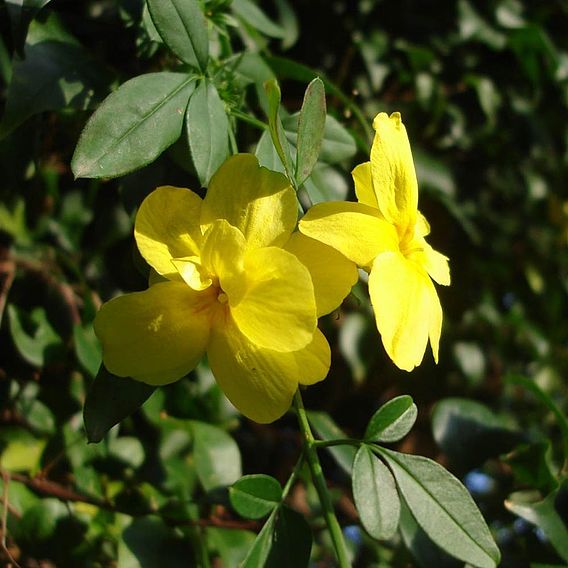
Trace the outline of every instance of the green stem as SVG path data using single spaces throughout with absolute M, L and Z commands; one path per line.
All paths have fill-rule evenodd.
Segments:
M 245 122 L 246 122 L 263 130 L 267 130 L 270 126 L 268 124 L 260 120 L 237 109 L 231 109 L 230 112 L 234 117 Z
M 312 478 L 318 494 L 325 518 L 337 556 L 340 568 L 350 568 L 350 563 L 348 559 L 347 551 L 340 526 L 337 520 L 317 453 L 315 440 L 310 427 L 299 389 L 294 396 L 294 405 L 296 409 L 299 424 L 303 437 L 304 447 L 304 451 L 310 470 Z

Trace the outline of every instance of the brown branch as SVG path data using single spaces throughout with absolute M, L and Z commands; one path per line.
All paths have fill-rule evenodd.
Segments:
M 12 473 L 0 468 L 1 475 L 23 484 L 38 494 L 57 498 L 66 502 L 75 502 L 91 504 L 101 509 L 133 516 L 145 516 L 158 513 L 154 508 L 134 514 L 130 511 L 118 507 L 112 502 L 92 496 L 77 492 L 53 481 L 39 477 L 31 477 L 17 473 Z M 163 521 L 170 525 L 181 526 L 214 527 L 230 529 L 260 531 L 261 525 L 256 521 L 235 520 L 214 516 L 207 519 L 199 519 L 195 520 L 189 519 L 179 520 L 179 519 L 162 516 Z
M 9 257 L 9 251 L 5 255 L 0 252 L 0 256 L 5 256 L 7 257 L 0 260 L 0 323 L 1 323 L 9 291 L 12 285 L 15 275 L 15 264 Z

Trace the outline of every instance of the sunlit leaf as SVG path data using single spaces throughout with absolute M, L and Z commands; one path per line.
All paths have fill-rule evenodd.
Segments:
M 540 528 L 549 540 L 560 557 L 566 562 L 568 562 L 568 529 L 564 521 L 558 512 L 555 506 L 555 502 L 560 491 L 567 489 L 559 488 L 541 500 L 535 500 L 534 492 L 521 492 L 512 494 L 505 502 L 505 505 L 508 510 Z
M 261 518 L 269 514 L 273 509 L 279 505 L 282 498 L 282 489 L 279 482 L 271 476 L 260 474 L 246 475 L 232 485 L 229 491 L 229 495 L 232 506 L 240 515 L 246 518 L 256 519 Z
M 126 82 L 116 91 L 106 98 L 89 120 L 82 133 L 74 153 L 71 165 L 75 177 L 99 178 L 120 176 L 146 165 L 154 160 L 169 146 L 179 138 L 188 101 L 195 87 L 195 80 L 191 77 L 180 73 L 158 72 L 139 76 Z
M 392 537 L 397 530 L 400 513 L 400 502 L 394 480 L 389 470 L 371 451 L 367 446 L 363 445 L 356 454 L 353 465 L 353 495 L 356 507 L 364 527 L 373 538 L 380 540 L 386 540 Z
M 322 80 L 316 77 L 307 87 L 299 117 L 297 141 L 296 172 L 297 185 L 302 185 L 312 171 L 318 159 L 324 136 L 324 130 L 326 119 L 326 112 L 325 89 Z
M 398 441 L 408 433 L 414 424 L 418 413 L 417 408 L 410 396 L 406 395 L 402 395 L 390 400 L 378 409 L 369 421 L 365 434 L 365 440 L 390 443 Z
M 384 458 L 394 476 L 400 493 L 418 524 L 435 543 L 451 555 L 480 568 L 493 568 L 499 564 L 500 553 L 482 516 L 470 495 L 462 484 L 440 465 L 424 457 L 404 454 L 381 448 L 375 450 Z

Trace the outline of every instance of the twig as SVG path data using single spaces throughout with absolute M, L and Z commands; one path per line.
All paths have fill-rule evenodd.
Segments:
M 1 324 L 8 294 L 13 282 L 15 274 L 15 265 L 13 261 L 8 258 L 0 260 L 0 324 Z
M 3 470 L 1 472 L 3 484 L 2 507 L 1 527 L 0 525 L 1 536 L 0 545 L 2 550 L 7 556 L 10 562 L 17 568 L 21 568 L 8 549 L 6 540 L 7 534 L 7 518 L 9 506 L 8 493 L 8 489 L 11 477 L 9 473 Z

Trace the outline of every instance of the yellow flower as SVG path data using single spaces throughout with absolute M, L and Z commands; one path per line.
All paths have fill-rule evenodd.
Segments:
M 442 322 L 442 309 L 431 278 L 439 284 L 450 285 L 448 258 L 434 250 L 425 240 L 430 231 L 428 223 L 418 209 L 418 185 L 408 137 L 399 112 L 390 115 L 379 113 L 372 124 L 376 132 L 371 151 L 371 160 L 356 167 L 352 172 L 358 203 L 335 202 L 319 204 L 310 209 L 299 225 L 300 232 L 334 247 L 369 273 L 369 290 L 377 324 L 386 352 L 399 368 L 409 371 L 421 363 L 429 338 L 436 363 Z
M 347 294 L 357 278 L 355 265 L 331 248 L 293 231 L 297 221 L 297 204 L 294 192 L 284 176 L 261 167 L 253 155 L 241 154 L 228 159 L 212 178 L 205 200 L 188 189 L 167 186 L 156 189 L 141 204 L 135 223 L 135 238 L 140 252 L 156 273 L 148 290 L 124 295 L 103 305 L 95 320 L 95 331 L 103 346 L 103 361 L 108 370 L 118 376 L 128 376 L 153 385 L 162 385 L 178 380 L 194 368 L 205 352 L 216 380 L 227 396 L 242 413 L 259 422 L 271 422 L 288 410 L 298 384 L 312 384 L 325 378 L 330 366 L 330 347 L 317 327 L 317 317 L 335 309 Z M 326 271 L 328 266 L 332 266 L 331 282 Z

